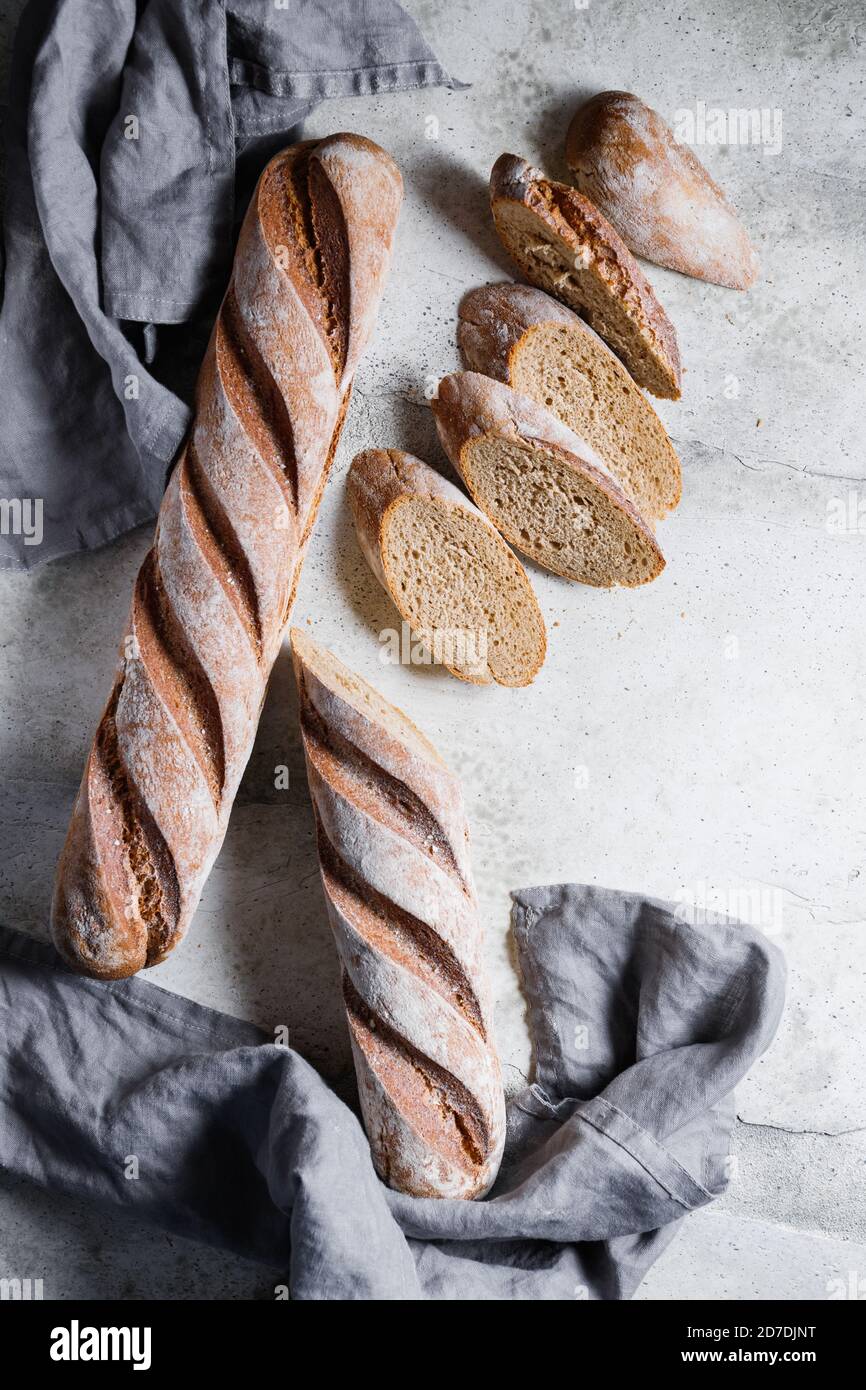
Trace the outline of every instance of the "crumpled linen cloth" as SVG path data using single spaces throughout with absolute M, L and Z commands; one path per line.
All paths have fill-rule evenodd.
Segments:
M 748 925 L 691 926 L 671 906 L 633 893 L 564 884 L 514 893 L 513 927 L 535 1052 L 535 1082 L 510 1102 L 505 1162 L 491 1196 L 475 1203 L 415 1198 L 389 1191 L 376 1177 L 360 1121 L 303 1058 L 253 1027 L 163 990 L 142 978 L 106 984 L 74 977 L 49 947 L 2 927 L 0 934 L 0 1167 L 56 1190 L 134 1212 L 165 1228 L 283 1268 L 293 1298 L 384 1300 L 624 1299 L 630 1297 L 689 1211 L 709 1203 L 726 1186 L 734 1088 L 769 1044 L 783 1008 L 784 968 L 779 950 Z M 137 1159 L 138 1177 L 127 1177 L 130 1155 Z
M 299 138 L 301 122 L 322 99 L 453 83 L 410 18 L 394 0 L 56 0 L 30 0 L 17 32 L 4 137 L 6 146 L 5 271 L 0 326 L 0 486 L 0 568 L 29 567 L 79 549 L 96 547 L 150 518 L 159 507 L 168 469 L 188 425 L 195 380 L 213 318 L 227 283 L 238 226 L 259 173 L 273 152 Z M 362 108 L 354 127 L 364 133 Z

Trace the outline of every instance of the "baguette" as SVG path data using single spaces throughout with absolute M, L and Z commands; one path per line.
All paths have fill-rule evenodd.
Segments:
M 316 819 L 322 882 L 341 965 L 344 998 L 364 1120 L 377 1173 L 390 1186 L 416 1196 L 470 1198 L 486 1193 L 496 1176 L 504 1140 L 504 1099 L 483 969 L 481 929 L 471 875 L 467 827 L 460 784 L 419 730 L 398 710 L 301 631 L 292 630 L 292 646 L 310 791 Z
M 566 157 L 575 183 L 614 225 L 631 251 L 660 265 L 706 281 L 739 290 L 750 288 L 760 274 L 757 254 L 743 225 L 723 192 L 690 149 L 677 141 L 660 115 L 633 94 L 609 90 L 597 95 L 577 110 L 567 132 Z
M 570 186 L 546 179 L 542 173 L 517 156 L 505 153 L 495 162 L 490 179 L 491 208 L 499 238 L 526 278 L 537 287 L 546 290 L 580 313 L 624 363 L 637 383 L 657 396 L 678 400 L 681 393 L 681 368 L 675 330 L 648 281 L 619 234 L 589 199 Z
M 269 673 L 283 636 L 308 541 L 347 407 L 353 374 L 373 324 L 388 267 L 402 192 L 400 173 L 386 152 L 360 136 L 341 134 L 316 142 L 304 142 L 276 155 L 262 174 L 242 228 L 229 287 L 218 315 L 198 381 L 195 418 L 161 504 L 154 542 L 137 579 L 116 679 L 91 749 L 57 872 L 52 912 L 53 940 L 73 969 L 102 980 L 120 978 L 161 961 L 184 935 L 226 831 L 231 806 L 252 746 Z
M 450 374 L 439 383 L 438 396 L 431 402 L 442 446 L 478 505 L 512 544 L 545 568 L 564 577 L 598 587 L 638 586 L 657 577 L 665 562 L 651 529 L 593 449 L 535 401 L 486 376 L 470 372 Z
M 408 624 L 432 656 L 462 680 L 477 684 L 527 685 L 531 682 L 544 661 L 546 642 L 544 622 L 530 582 L 521 565 L 483 513 L 453 485 L 420 460 L 398 450 L 371 450 L 356 455 L 349 474 L 348 495 L 361 548 L 372 570 Z
M 536 288 L 517 284 L 501 284 L 477 288 L 465 294 L 459 309 L 458 343 L 466 368 L 497 378 L 546 407 L 599 453 L 610 471 L 647 519 L 662 519 L 680 500 L 682 488 L 680 462 L 655 411 L 617 358 L 587 324 L 572 311 Z

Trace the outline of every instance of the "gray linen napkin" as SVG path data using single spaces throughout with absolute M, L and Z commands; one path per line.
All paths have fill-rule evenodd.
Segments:
M 0 927 L 0 1166 L 43 1185 L 137 1213 L 171 1230 L 286 1268 L 291 1295 L 300 1299 L 620 1299 L 630 1297 L 689 1211 L 707 1203 L 725 1188 L 734 1087 L 770 1043 L 783 1005 L 784 967 L 778 950 L 749 925 L 691 926 L 669 905 L 634 894 L 576 885 L 528 889 L 514 895 L 513 927 L 528 1003 L 536 1070 L 534 1083 L 511 1102 L 505 1162 L 491 1197 L 477 1203 L 415 1199 L 389 1191 L 376 1178 L 360 1122 L 305 1060 L 248 1025 L 171 994 L 140 978 L 106 985 L 73 977 L 48 947 Z
M 6 130 L 5 286 L 0 321 L 0 568 L 29 567 L 77 549 L 97 546 L 151 517 L 159 506 L 167 470 L 188 424 L 194 382 L 212 320 L 229 274 L 236 229 L 258 174 L 272 152 L 299 137 L 302 119 L 324 98 L 452 83 L 408 15 L 392 0 L 206 0 L 30 0 L 16 37 Z

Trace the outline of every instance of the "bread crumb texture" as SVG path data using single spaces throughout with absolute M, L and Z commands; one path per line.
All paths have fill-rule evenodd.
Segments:
M 565 577 L 598 587 L 637 586 L 656 578 L 665 563 L 650 530 L 641 523 L 639 516 L 603 484 L 605 480 L 575 466 L 567 455 L 538 441 L 523 442 L 490 435 L 468 441 L 464 449 L 465 470 L 474 495 L 506 537 L 519 549 L 546 568 Z
M 471 681 L 516 686 L 529 684 L 544 660 L 546 642 L 543 619 L 530 584 L 520 563 L 494 531 L 465 508 L 409 497 L 390 508 L 382 534 L 383 563 L 395 601 L 414 631 L 420 634 L 433 655 L 460 676 Z

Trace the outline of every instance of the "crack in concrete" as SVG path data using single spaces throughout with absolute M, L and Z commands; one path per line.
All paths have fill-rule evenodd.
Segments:
M 770 468 L 784 468 L 799 475 L 814 478 L 818 480 L 827 480 L 866 484 L 866 475 L 848 475 L 825 472 L 783 460 L 760 456 L 752 456 L 753 462 L 748 462 L 744 456 L 713 443 L 694 437 L 677 437 L 670 435 L 672 442 L 679 448 L 690 445 L 696 445 L 720 455 L 724 458 L 731 458 L 749 471 L 765 472 Z
M 817 903 L 809 897 L 795 891 L 784 885 L 757 878 L 753 881 L 776 891 L 782 892 L 798 899 L 810 907 L 819 907 L 824 908 L 824 904 Z
M 738 1123 L 751 1128 L 767 1129 L 795 1136 L 839 1137 L 866 1132 L 866 1125 L 836 1130 L 800 1129 L 792 1127 L 764 1122 L 748 1121 L 738 1114 L 736 1118 Z

